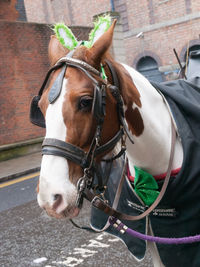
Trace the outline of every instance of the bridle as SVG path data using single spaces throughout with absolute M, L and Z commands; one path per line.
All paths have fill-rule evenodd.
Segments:
M 92 109 L 93 115 L 96 121 L 96 127 L 94 135 L 88 151 L 87 153 L 82 149 L 70 143 L 53 138 L 45 138 L 42 145 L 42 155 L 54 155 L 63 157 L 79 165 L 83 170 L 83 176 L 78 181 L 77 185 L 78 195 L 76 204 L 79 208 L 82 205 L 83 197 L 87 198 L 87 194 L 85 194 L 85 190 L 89 190 L 94 187 L 101 191 L 105 189 L 103 178 L 98 171 L 98 168 L 95 160 L 97 156 L 104 154 L 112 150 L 121 139 L 121 151 L 117 154 L 106 161 L 111 162 L 122 155 L 125 151 L 125 132 L 128 132 L 126 126 L 124 119 L 123 105 L 123 101 L 117 86 L 113 85 L 108 85 L 101 77 L 101 73 L 89 64 L 80 60 L 72 58 L 67 55 L 66 57 L 62 57 L 48 72 L 40 90 L 37 96 L 34 97 L 31 104 L 30 117 L 31 122 L 41 127 L 45 127 L 45 120 L 38 106 L 38 104 L 51 73 L 61 67 L 61 71 L 50 89 L 48 96 L 48 99 L 50 104 L 54 103 L 60 94 L 62 82 L 68 65 L 69 66 L 80 70 L 94 83 L 94 93 Z M 106 95 L 106 86 L 107 86 L 117 102 L 117 107 L 120 126 L 118 132 L 109 141 L 102 145 L 100 143 L 103 123 L 105 117 Z M 99 181 L 97 185 L 93 185 L 94 175 L 95 173 Z M 100 78 L 97 81 L 96 76 Z

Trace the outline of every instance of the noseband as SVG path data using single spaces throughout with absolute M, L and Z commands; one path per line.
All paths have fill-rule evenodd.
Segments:
M 50 104 L 54 103 L 59 96 L 61 91 L 63 81 L 67 67 L 68 66 L 75 68 L 83 72 L 94 84 L 94 92 L 92 112 L 96 122 L 96 129 L 88 152 L 86 152 L 82 149 L 70 143 L 53 138 L 45 138 L 42 145 L 42 155 L 53 155 L 63 157 L 81 166 L 83 170 L 84 174 L 77 183 L 78 195 L 76 206 L 81 206 L 83 199 L 85 189 L 89 190 L 94 187 L 102 191 L 104 187 L 103 177 L 99 174 L 95 158 L 100 155 L 111 151 L 121 139 L 122 146 L 120 152 L 115 156 L 109 159 L 110 162 L 119 157 L 125 152 L 125 144 L 124 137 L 127 130 L 124 120 L 123 101 L 119 91 L 119 87 L 115 85 L 108 85 L 102 78 L 100 72 L 90 65 L 83 61 L 66 56 L 61 58 L 48 72 L 40 90 L 37 96 L 34 97 L 31 104 L 30 117 L 31 122 L 41 127 L 45 127 L 45 120 L 38 106 L 38 104 L 51 73 L 56 70 L 61 68 L 61 71 L 53 84 L 49 92 L 48 99 Z M 111 140 L 101 146 L 100 143 L 102 128 L 105 116 L 106 98 L 106 87 L 108 88 L 116 100 L 120 125 L 119 130 Z M 98 185 L 93 186 L 94 174 L 96 174 L 98 181 Z M 101 82 L 97 81 L 95 76 L 100 77 Z M 115 82 L 116 78 L 112 80 Z

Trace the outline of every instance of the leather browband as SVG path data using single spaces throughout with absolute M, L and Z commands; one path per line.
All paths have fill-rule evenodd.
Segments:
M 77 59 L 67 56 L 60 58 L 55 65 L 55 66 L 57 65 L 64 64 L 77 67 L 77 68 L 81 68 L 98 76 L 101 76 L 100 72 L 96 69 L 90 65 L 85 62 L 78 59 Z

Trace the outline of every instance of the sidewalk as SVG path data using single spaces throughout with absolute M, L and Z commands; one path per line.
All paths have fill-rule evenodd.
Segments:
M 32 154 L 16 158 L 5 161 L 0 162 L 0 182 L 1 182 L 19 177 L 19 176 L 26 175 L 30 173 L 35 172 L 40 170 L 41 160 L 41 152 L 37 152 Z

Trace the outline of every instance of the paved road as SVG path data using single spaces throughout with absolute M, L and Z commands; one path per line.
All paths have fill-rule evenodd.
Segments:
M 58 220 L 48 217 L 38 206 L 36 202 L 36 196 L 35 189 L 37 181 L 37 177 L 29 179 L 9 185 L 5 184 L 0 184 L 0 266 L 7 267 L 19 267 L 40 266 L 45 267 L 72 266 L 84 267 L 88 266 L 123 267 L 129 266 L 146 267 L 152 267 L 149 256 L 144 263 L 136 263 L 134 259 L 124 246 L 123 243 L 114 237 L 107 234 L 95 234 L 74 228 L 68 220 Z M 87 203 L 76 221 L 82 225 L 88 223 L 89 213 L 89 206 Z

